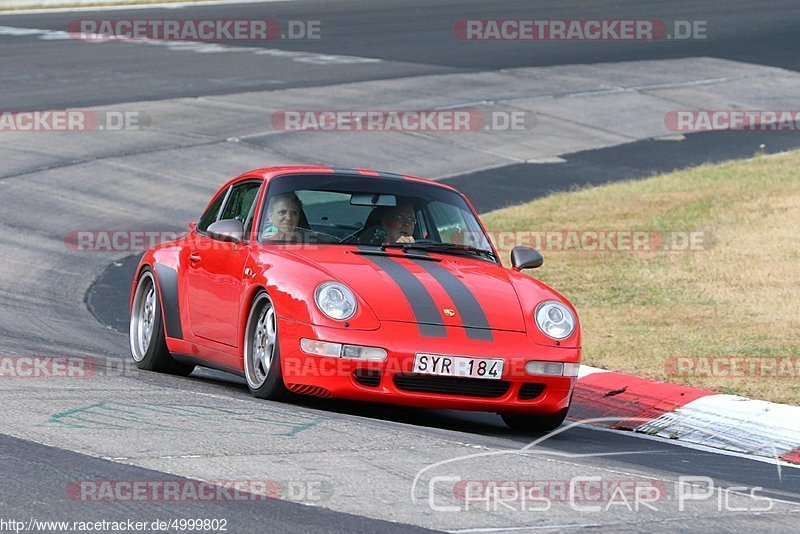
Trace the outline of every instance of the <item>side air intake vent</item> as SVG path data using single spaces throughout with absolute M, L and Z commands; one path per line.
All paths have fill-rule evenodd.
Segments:
M 381 372 L 377 370 L 361 369 L 356 369 L 353 374 L 354 379 L 360 384 L 369 387 L 379 387 L 382 376 Z
M 332 397 L 332 392 L 322 387 L 310 385 L 296 384 L 291 384 L 286 386 L 291 392 L 296 394 L 327 398 Z
M 540 383 L 526 383 L 521 386 L 518 396 L 519 400 L 529 400 L 534 399 L 541 395 L 545 388 L 545 385 Z

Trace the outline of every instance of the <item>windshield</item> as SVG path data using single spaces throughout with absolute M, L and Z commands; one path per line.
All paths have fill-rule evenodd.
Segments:
M 491 247 L 475 216 L 461 195 L 445 188 L 409 180 L 337 175 L 287 175 L 275 178 L 270 183 L 258 228 L 258 240 L 262 243 L 320 243 L 336 245 L 389 246 L 407 245 L 416 249 L 429 247 L 438 250 L 447 250 L 446 244 L 459 245 L 453 249 L 463 252 L 465 248 L 491 252 Z

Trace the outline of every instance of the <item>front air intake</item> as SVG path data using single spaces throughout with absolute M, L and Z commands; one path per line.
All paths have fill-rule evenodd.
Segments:
M 495 380 L 471 378 L 447 377 L 413 374 L 399 374 L 394 376 L 394 384 L 399 389 L 408 391 L 449 395 L 486 398 L 497 398 L 506 394 L 510 386 L 509 382 Z

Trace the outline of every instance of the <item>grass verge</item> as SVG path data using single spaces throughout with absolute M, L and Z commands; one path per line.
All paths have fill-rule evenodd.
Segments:
M 562 243 L 543 241 L 544 267 L 529 273 L 560 291 L 577 307 L 583 330 L 584 363 L 608 369 L 777 402 L 800 404 L 800 195 L 800 151 L 694 168 L 640 180 L 556 194 L 522 205 L 487 213 L 482 218 L 491 232 L 514 232 L 519 243 L 533 232 L 550 232 L 563 235 Z M 570 232 L 613 231 L 647 231 L 647 242 L 657 250 L 585 250 L 595 246 L 591 240 L 567 250 Z M 499 243 L 506 260 L 514 241 L 506 238 Z M 695 239 L 694 250 L 680 250 L 689 235 Z M 593 234 L 573 234 L 583 240 Z

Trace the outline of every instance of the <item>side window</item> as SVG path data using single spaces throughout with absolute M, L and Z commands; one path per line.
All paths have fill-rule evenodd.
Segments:
M 249 215 L 252 206 L 257 196 L 261 182 L 248 182 L 234 186 L 222 211 L 221 220 L 230 219 L 235 219 L 244 223 Z
M 256 216 L 256 211 L 257 207 L 255 201 L 257 199 L 260 189 L 260 183 L 258 187 L 252 190 L 252 199 L 250 202 L 251 206 L 245 220 L 245 229 L 244 233 L 245 239 L 249 240 L 249 237 L 252 230 Z
M 418 238 L 427 239 L 433 239 L 433 235 L 429 228 L 429 224 L 427 218 L 427 213 L 425 209 L 417 210 L 415 214 L 417 221 L 417 226 L 416 224 L 415 234 Z
M 475 219 L 470 214 L 455 206 L 437 201 L 428 204 L 428 208 L 433 224 L 441 242 L 461 244 L 475 246 L 479 248 L 490 248 L 485 236 Z
M 220 193 L 212 203 L 206 210 L 201 217 L 198 223 L 197 230 L 203 232 L 205 232 L 209 226 L 217 220 L 219 212 L 228 190 L 227 190 Z

